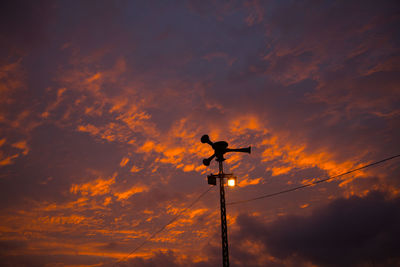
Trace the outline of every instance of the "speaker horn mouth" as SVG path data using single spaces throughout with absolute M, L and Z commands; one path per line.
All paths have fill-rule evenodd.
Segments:
M 216 156 L 215 152 L 213 155 L 208 158 L 204 159 L 203 158 L 203 163 L 205 166 L 209 166 L 211 161 L 212 161 L 212 159 Z
M 201 142 L 204 143 L 209 143 L 210 141 L 209 136 L 207 135 L 203 135 L 201 138 Z
M 249 153 L 250 155 L 251 151 L 251 146 L 250 146 L 246 148 L 230 149 L 231 148 L 226 149 L 226 152 L 240 152 Z
M 207 159 L 203 159 L 203 163 L 205 166 L 209 166 L 211 161 L 212 160 Z

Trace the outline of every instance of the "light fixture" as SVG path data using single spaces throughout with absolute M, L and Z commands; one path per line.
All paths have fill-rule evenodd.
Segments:
M 236 186 L 236 177 L 230 177 L 232 178 L 228 178 L 227 182 L 228 186 L 232 187 Z

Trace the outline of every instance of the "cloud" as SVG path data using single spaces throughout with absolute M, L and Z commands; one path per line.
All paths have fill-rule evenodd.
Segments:
M 153 267 L 151 266 L 158 267 L 156 266 L 163 267 L 161 266 L 168 267 L 172 267 L 185 266 L 184 264 L 180 264 L 177 257 L 176 256 L 172 251 L 169 251 L 165 252 L 156 252 L 154 256 L 151 257 L 146 259 L 138 257 L 129 260 L 125 263 L 123 262 L 118 264 L 122 267 L 123 266 L 129 266 L 148 267 Z
M 4 154 L 0 152 L 0 166 L 4 166 L 8 165 L 13 164 L 13 160 L 17 158 L 18 158 L 19 154 L 15 154 L 10 156 L 5 156 L 1 155 Z
M 125 157 L 123 158 L 122 159 L 120 163 L 121 168 L 122 167 L 127 166 L 125 165 L 129 162 L 129 158 Z
M 400 222 L 400 214 L 399 210 L 400 198 L 390 198 L 381 192 L 375 191 L 363 197 L 351 197 L 347 199 L 337 199 L 325 206 L 317 208 L 308 216 L 284 216 L 270 223 L 264 223 L 260 217 L 244 215 L 240 215 L 237 220 L 240 230 L 234 234 L 234 240 L 238 243 L 248 240 L 258 242 L 264 246 L 265 252 L 280 260 L 286 260 L 296 257 L 305 262 L 310 262 L 317 265 L 328 266 L 354 266 L 370 264 L 400 264 L 400 247 L 397 241 L 397 237 L 400 233 L 398 226 Z
M 134 165 L 133 164 L 130 170 L 130 172 L 135 173 L 140 171 L 142 169 Z
M 221 261 L 216 254 L 215 251 L 216 248 L 213 246 L 205 249 L 209 250 L 209 254 L 205 257 L 198 257 L 198 255 L 194 255 L 193 257 L 188 257 L 187 255 L 183 255 L 178 251 L 176 252 L 171 250 L 155 251 L 150 255 L 146 257 L 135 257 L 122 262 L 118 263 L 118 266 L 125 267 L 131 266 L 146 267 L 181 267 L 185 266 L 202 267 L 209 267 L 221 265 Z M 108 267 L 108 265 L 104 265 L 104 267 Z
M 25 140 L 21 141 L 20 141 L 16 143 L 12 144 L 12 146 L 21 150 L 23 155 L 27 155 L 29 152 L 29 147 L 27 145 L 27 141 Z
M 9 2 L 1 4 L 0 12 L 1 49 L 9 51 L 11 55 L 20 54 L 25 54 L 29 50 L 39 45 L 49 37 L 46 31 L 46 26 L 51 22 L 53 5 L 48 1 L 42 1 L 34 5 L 28 1 L 23 1 L 19 0 L 17 1 Z
M 28 242 L 17 240 L 1 240 L 0 243 L 0 255 L 4 255 L 5 254 L 10 253 L 10 251 L 14 251 L 24 249 L 26 249 L 28 244 L 26 243 Z
M 238 184 L 239 187 L 245 187 L 251 185 L 256 185 L 260 183 L 262 183 L 263 179 L 264 178 L 258 177 L 260 178 L 250 179 L 248 178 L 240 179 L 240 182 Z
M 71 266 L 78 266 L 83 264 L 85 266 L 97 266 L 108 260 L 100 255 L 95 255 L 91 256 L 85 255 L 69 255 L 59 254 L 57 255 L 47 254 L 44 253 L 40 255 L 31 255 L 27 254 L 21 255 L 0 255 L 0 260 L 4 266 L 29 266 L 34 267 L 49 266 L 53 266 L 57 265 L 61 262 L 66 265 Z
M 141 185 L 136 185 L 127 190 L 122 192 L 117 192 L 113 194 L 117 197 L 117 200 L 125 200 L 132 196 L 133 195 L 138 193 L 145 192 L 149 191 L 149 187 L 144 185 L 140 186 Z
M 114 175 L 108 179 L 104 179 L 100 178 L 96 179 L 96 180 L 81 184 L 73 184 L 70 189 L 70 192 L 76 194 L 80 193 L 83 196 L 88 196 L 86 195 L 93 196 L 102 195 L 106 194 L 110 192 L 110 186 L 115 183 L 115 179 L 118 173 L 114 173 Z

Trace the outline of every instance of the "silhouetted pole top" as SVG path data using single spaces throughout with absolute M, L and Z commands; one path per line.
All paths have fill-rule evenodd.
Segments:
M 201 138 L 201 142 L 209 144 L 214 150 L 214 154 L 208 158 L 207 159 L 203 159 L 203 163 L 205 166 L 209 166 L 211 161 L 215 156 L 216 160 L 216 161 L 221 162 L 225 160 L 226 159 L 222 156 L 226 153 L 231 152 L 242 152 L 251 153 L 251 146 L 250 146 L 246 148 L 232 149 L 228 148 L 228 143 L 225 141 L 212 142 L 209 137 L 208 135 L 203 135 Z

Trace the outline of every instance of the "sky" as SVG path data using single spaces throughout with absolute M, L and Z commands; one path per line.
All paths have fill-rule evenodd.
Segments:
M 348 171 L 400 153 L 400 6 L 398 1 L 234 1 L 197 0 L 181 1 L 13 1 L 0 2 L 0 261 L 2 266 L 188 266 L 201 267 L 222 265 L 219 195 L 218 188 L 207 184 L 207 174 L 218 172 L 218 165 L 214 160 L 208 168 L 201 161 L 213 154 L 211 147 L 200 142 L 202 134 L 208 134 L 212 141 L 227 141 L 232 148 L 252 146 L 252 153 L 231 153 L 226 155 L 225 171 L 237 175 L 238 186 L 226 189 L 227 203 L 253 198 L 299 186 Z M 400 246 L 397 240 L 400 235 L 400 159 L 396 159 L 314 186 L 268 198 L 227 206 L 228 234 L 231 266 L 395 266 L 400 264 Z M 190 209 L 183 210 L 205 191 L 209 190 Z M 159 230 L 179 214 L 178 218 L 149 240 Z M 147 239 L 146 244 L 134 252 Z

